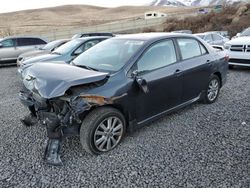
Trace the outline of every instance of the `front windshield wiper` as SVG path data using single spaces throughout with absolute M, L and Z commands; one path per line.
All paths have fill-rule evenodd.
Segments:
M 85 65 L 77 65 L 73 63 L 73 65 L 74 65 L 78 67 L 79 67 L 90 70 L 98 71 L 99 70 Z

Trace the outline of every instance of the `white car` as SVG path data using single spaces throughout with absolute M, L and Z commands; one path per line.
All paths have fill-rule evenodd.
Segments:
M 234 65 L 250 67 L 250 36 L 243 36 L 245 37 L 241 37 L 233 39 L 225 43 L 224 47 L 229 57 L 229 62 L 228 62 L 230 67 L 234 66 Z

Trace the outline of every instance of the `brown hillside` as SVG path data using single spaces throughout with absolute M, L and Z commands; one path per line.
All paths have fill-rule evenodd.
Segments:
M 65 6 L 61 6 L 50 8 L 37 9 L 0 14 L 0 28 L 2 33 L 11 32 L 11 34 L 18 34 L 33 33 L 46 32 L 50 31 L 54 29 L 68 29 L 74 27 L 82 27 L 91 25 L 95 25 L 127 19 L 135 19 L 139 17 L 143 17 L 145 12 L 148 11 L 154 10 L 163 12 L 168 13 L 184 11 L 193 11 L 193 8 L 189 8 L 183 9 L 184 8 L 162 7 L 136 6 L 126 6 L 114 8 L 108 8 L 92 6 L 82 5 L 67 5 Z

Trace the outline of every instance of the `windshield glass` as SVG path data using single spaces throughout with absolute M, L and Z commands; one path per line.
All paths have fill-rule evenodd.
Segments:
M 88 67 L 94 69 L 102 71 L 113 72 L 117 71 L 123 67 L 126 63 L 138 50 L 144 43 L 144 41 L 138 40 L 122 39 L 118 39 L 112 38 L 114 39 L 109 39 L 96 45 L 79 56 L 72 63 L 78 66 Z
M 62 43 L 59 41 L 53 41 L 51 42 L 50 42 L 43 47 L 42 49 L 45 50 L 51 50 L 58 46 L 58 45 Z
M 242 32 L 241 36 L 250 36 L 250 27 L 248 28 Z
M 73 50 L 74 48 L 78 47 L 79 44 L 82 43 L 82 40 L 73 40 L 71 41 L 70 41 L 61 46 L 54 51 L 53 53 L 60 54 L 66 54 Z
M 202 39 L 206 38 L 205 37 L 205 35 L 200 34 L 196 34 L 198 35 L 194 35 Z

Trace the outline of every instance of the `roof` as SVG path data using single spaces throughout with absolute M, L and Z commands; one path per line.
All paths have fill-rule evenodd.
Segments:
M 41 37 L 31 36 L 6 36 L 8 37 L 4 37 L 3 39 L 7 39 L 20 38 L 36 38 L 43 39 Z
M 71 40 L 85 41 L 93 39 L 103 39 L 112 38 L 109 36 L 92 36 L 90 37 L 77 38 Z
M 154 40 L 163 38 L 180 37 L 188 37 L 192 36 L 192 34 L 176 33 L 161 32 L 159 33 L 153 32 L 151 33 L 147 33 L 131 34 L 123 35 L 115 37 L 116 38 L 126 39 L 139 40 L 145 40 L 143 41 Z

